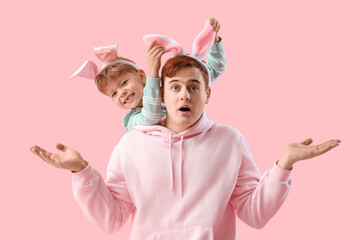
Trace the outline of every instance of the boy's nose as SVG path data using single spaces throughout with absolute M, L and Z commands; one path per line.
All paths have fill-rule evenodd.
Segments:
M 118 91 L 119 92 L 121 97 L 124 97 L 122 96 L 126 95 L 126 89 L 123 89 L 119 88 Z

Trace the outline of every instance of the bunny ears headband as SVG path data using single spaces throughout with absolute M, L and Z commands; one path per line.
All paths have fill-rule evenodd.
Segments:
M 93 61 L 89 60 L 86 61 L 70 78 L 70 79 L 76 76 L 79 76 L 94 80 L 98 72 L 100 72 L 106 67 L 111 64 L 122 63 L 127 64 L 133 67 L 134 69 L 139 70 L 139 68 L 133 63 L 129 61 L 125 60 L 116 60 L 117 56 L 118 58 L 117 51 L 117 44 L 114 44 L 116 45 L 112 45 L 103 47 L 95 47 L 94 50 L 96 56 L 103 62 L 103 66 L 102 66 L 99 71 L 97 66 Z
M 201 32 L 198 34 L 193 43 L 192 52 L 191 54 L 186 54 L 180 44 L 171 38 L 160 34 L 155 34 L 145 35 L 143 39 L 146 44 L 149 45 L 156 39 L 154 46 L 162 46 L 166 52 L 173 52 L 174 56 L 179 55 L 186 55 L 195 59 L 206 67 L 208 73 L 209 87 L 211 82 L 211 75 L 208 67 L 202 60 L 210 49 L 212 47 L 216 33 L 212 26 L 208 20 L 206 20 L 205 25 Z
M 169 37 L 163 35 L 155 34 L 146 35 L 143 39 L 145 43 L 149 45 L 156 39 L 154 46 L 163 46 L 166 52 L 173 52 L 174 56 L 179 55 L 186 55 L 195 59 L 199 62 L 204 65 L 207 70 L 208 74 L 209 86 L 211 82 L 211 75 L 208 67 L 202 60 L 210 49 L 213 43 L 216 34 L 213 28 L 208 20 L 207 20 L 204 27 L 194 40 L 193 45 L 192 54 L 186 54 L 181 46 L 176 41 Z M 99 71 L 97 65 L 93 61 L 89 60 L 86 61 L 70 78 L 77 76 L 79 76 L 94 80 L 98 72 L 100 72 L 106 67 L 112 64 L 120 63 L 127 64 L 133 67 L 134 69 L 139 70 L 139 68 L 133 63 L 129 61 L 125 60 L 117 60 L 117 44 L 113 45 L 102 47 L 98 47 L 94 48 L 95 55 L 103 62 L 103 66 L 102 66 Z

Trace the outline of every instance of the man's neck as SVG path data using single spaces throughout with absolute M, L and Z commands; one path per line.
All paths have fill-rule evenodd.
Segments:
M 177 134 L 182 132 L 190 128 L 192 126 L 180 126 L 176 124 L 172 124 L 168 122 L 170 121 L 166 121 L 164 126 Z
M 174 123 L 176 122 L 169 121 L 168 117 L 166 115 L 165 122 L 163 123 L 163 127 L 164 126 L 177 134 L 185 131 L 193 126 L 197 123 L 200 122 L 198 121 L 202 118 L 202 114 L 197 121 L 193 124 L 191 125 L 181 125 Z

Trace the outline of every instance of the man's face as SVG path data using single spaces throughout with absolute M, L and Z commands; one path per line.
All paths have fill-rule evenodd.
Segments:
M 118 106 L 123 109 L 129 109 L 138 107 L 142 107 L 142 103 L 143 89 L 145 85 L 146 79 L 145 73 L 141 70 L 137 72 L 125 72 L 118 77 L 117 79 L 109 80 L 104 88 L 105 95 L 109 96 L 114 103 Z
M 164 77 L 163 96 L 163 100 L 166 106 L 167 112 L 166 124 L 165 126 L 177 133 L 181 132 L 189 128 L 199 120 L 203 112 L 205 104 L 209 101 L 211 90 L 210 88 L 206 88 L 204 79 L 199 69 L 192 67 L 188 67 L 183 69 L 182 69 L 174 76 L 170 78 L 168 77 Z

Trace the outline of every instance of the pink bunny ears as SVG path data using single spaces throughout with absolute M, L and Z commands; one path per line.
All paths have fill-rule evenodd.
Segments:
M 111 64 L 120 63 L 128 64 L 129 65 L 133 67 L 134 69 L 139 70 L 139 68 L 133 63 L 129 61 L 125 60 L 116 60 L 117 56 L 118 58 L 117 51 L 117 44 L 108 46 L 100 47 L 95 47 L 94 50 L 96 56 L 103 62 L 103 66 L 102 66 L 99 71 L 98 68 L 94 62 L 90 60 L 87 60 L 70 78 L 70 79 L 76 76 L 84 77 L 90 79 L 94 80 L 98 72 L 100 72 L 106 67 Z
M 209 86 L 211 82 L 211 77 L 209 69 L 206 65 L 202 60 L 210 49 L 212 47 L 216 33 L 212 26 L 208 20 L 206 20 L 205 25 L 201 32 L 198 34 L 193 43 L 192 52 L 190 55 L 186 54 L 180 44 L 171 38 L 163 35 L 157 34 L 144 35 L 143 40 L 148 46 L 156 39 L 154 46 L 161 46 L 165 48 L 165 52 L 173 52 L 174 56 L 179 55 L 187 55 L 197 60 L 207 68 L 209 77 Z

